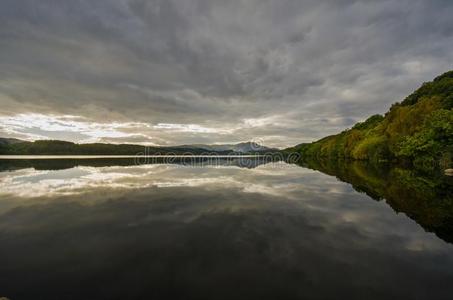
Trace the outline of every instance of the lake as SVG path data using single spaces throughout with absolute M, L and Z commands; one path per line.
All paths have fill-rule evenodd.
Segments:
M 0 295 L 12 299 L 340 299 L 451 299 L 453 292 L 453 178 L 437 174 L 419 174 L 413 170 L 390 166 L 375 166 L 357 162 L 309 162 L 298 165 L 260 158 L 227 158 L 218 159 L 174 160 L 155 161 L 139 164 L 131 158 L 54 159 L 0 160 Z

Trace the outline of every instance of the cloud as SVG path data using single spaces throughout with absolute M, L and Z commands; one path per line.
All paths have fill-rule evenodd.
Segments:
M 77 116 L 95 124 L 139 122 L 146 125 L 127 130 L 131 138 L 146 140 L 153 139 L 160 144 L 203 142 L 233 142 L 256 137 L 264 138 L 273 146 L 286 146 L 312 140 L 339 131 L 372 114 L 385 112 L 391 103 L 399 101 L 422 83 L 451 68 L 453 41 L 453 2 L 442 0 L 335 1 L 253 0 L 228 2 L 217 0 L 141 0 L 59 1 L 5 0 L 0 14 L 0 114 L 6 117 L 35 113 L 45 116 Z M 195 130 L 170 136 L 153 131 L 158 124 L 180 124 L 181 128 L 212 128 L 216 130 Z M 41 124 L 35 132 L 22 132 L 22 136 L 55 137 L 55 132 Z M 75 140 L 87 139 L 65 128 L 59 136 Z M 97 137 L 104 140 L 115 139 L 127 140 L 127 136 L 112 136 L 108 134 Z
M 19 114 L 14 116 L 0 117 L 0 132 L 4 132 L 9 135 L 28 135 L 34 139 L 43 139 L 47 138 L 58 139 L 64 139 L 72 141 L 92 142 L 107 138 L 117 139 L 122 138 L 129 138 L 133 139 L 138 135 L 126 131 L 138 128 L 147 127 L 147 124 L 135 123 L 98 123 L 82 120 L 78 117 L 69 115 L 58 116 L 37 114 Z

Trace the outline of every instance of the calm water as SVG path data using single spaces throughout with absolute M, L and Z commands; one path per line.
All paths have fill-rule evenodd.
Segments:
M 356 299 L 453 299 L 453 182 L 445 176 L 424 176 L 408 170 L 350 163 L 341 165 L 313 164 L 302 166 L 248 159 L 242 160 L 197 161 L 194 165 L 179 162 L 136 165 L 129 159 L 67 160 L 0 160 L 0 295 L 12 299 L 337 299 L 341 298 Z

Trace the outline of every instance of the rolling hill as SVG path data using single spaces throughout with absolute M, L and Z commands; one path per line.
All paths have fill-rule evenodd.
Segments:
M 251 142 L 223 145 L 188 145 L 169 147 L 156 147 L 128 144 L 107 144 L 103 143 L 79 144 L 65 141 L 53 140 L 39 140 L 31 142 L 14 139 L 0 138 L 0 155 L 135 155 L 141 153 L 149 155 L 155 155 L 159 154 L 166 155 L 173 154 L 177 155 L 188 154 L 198 155 L 203 154 L 217 154 L 221 155 L 232 154 L 246 154 L 264 152 L 274 150 L 263 146 L 258 146 Z
M 197 149 L 203 149 L 207 151 L 218 152 L 226 151 L 230 151 L 240 153 L 262 152 L 271 151 L 278 151 L 277 149 L 266 147 L 253 142 L 242 142 L 244 143 L 232 144 L 218 144 L 208 145 L 202 144 L 186 145 L 176 146 L 176 148 Z
M 432 168 L 439 166 L 447 168 L 452 166 L 453 146 L 453 70 L 436 78 L 432 81 L 424 84 L 400 103 L 395 103 L 385 115 L 373 115 L 364 122 L 358 123 L 351 128 L 335 135 L 329 136 L 314 142 L 295 146 L 284 150 L 284 152 L 298 152 L 304 158 L 328 159 L 332 160 L 345 159 L 376 161 L 408 161 L 421 168 Z

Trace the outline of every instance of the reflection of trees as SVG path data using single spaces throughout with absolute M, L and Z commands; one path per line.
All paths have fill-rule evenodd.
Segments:
M 434 233 L 444 240 L 453 243 L 453 178 L 440 174 L 422 174 L 406 168 L 379 164 L 374 164 L 356 161 L 309 160 L 299 164 L 333 176 L 343 181 L 351 184 L 355 190 L 366 194 L 376 200 L 384 200 L 397 212 L 402 212 L 414 220 L 426 230 Z

